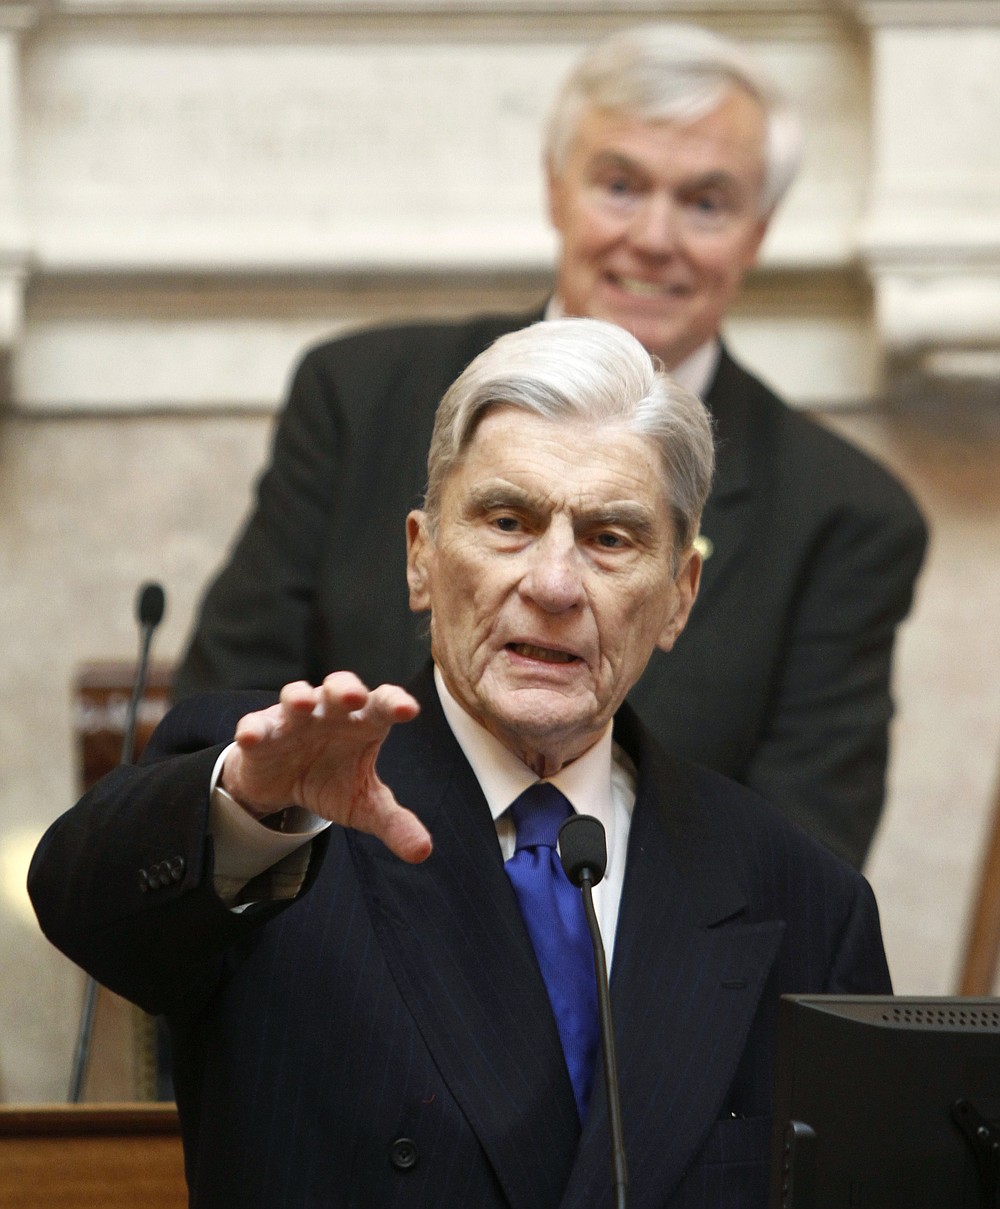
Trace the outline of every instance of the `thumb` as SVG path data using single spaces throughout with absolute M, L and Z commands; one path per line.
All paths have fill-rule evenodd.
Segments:
M 415 814 L 406 808 L 397 805 L 389 814 L 385 828 L 380 838 L 395 855 L 407 863 L 419 864 L 428 858 L 432 850 L 432 840 L 428 830 Z
M 432 839 L 425 825 L 412 811 L 400 805 L 388 788 L 383 784 L 380 791 L 370 803 L 366 818 L 360 824 L 360 828 L 375 836 L 395 855 L 407 863 L 416 864 L 426 860 L 432 850 Z

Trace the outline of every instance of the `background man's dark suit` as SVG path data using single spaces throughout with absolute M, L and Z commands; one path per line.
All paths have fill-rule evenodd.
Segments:
M 548 999 L 502 860 L 491 815 L 425 674 L 414 690 L 425 707 L 416 721 L 393 729 L 379 756 L 379 774 L 431 829 L 436 848 L 424 865 L 406 866 L 370 837 L 333 826 L 315 846 L 307 890 L 285 910 L 272 904 L 230 914 L 211 890 L 211 846 L 204 837 L 210 771 L 223 742 L 242 713 L 265 704 L 257 693 L 191 699 L 166 719 L 147 753 L 186 752 L 179 759 L 114 772 L 50 830 L 34 860 L 29 884 L 45 933 L 102 982 L 171 1019 L 193 1204 L 210 1209 L 474 1206 L 478 1209 L 585 1209 L 611 1202 L 604 1090 L 599 1077 L 578 1149 L 576 1111 Z M 615 732 L 640 769 L 612 976 L 633 1209 L 764 1206 L 775 1013 L 780 992 L 886 992 L 889 987 L 873 898 L 865 880 L 738 785 L 663 754 L 625 706 Z
M 629 699 L 664 746 L 748 784 L 854 864 L 861 865 L 882 808 L 890 715 L 890 666 L 895 629 L 908 610 L 926 539 L 924 523 L 901 486 L 862 453 L 787 406 L 725 353 L 706 399 L 717 427 L 717 477 L 701 526 L 712 546 L 692 620 L 669 658 L 657 653 Z M 370 685 L 408 680 L 426 657 L 421 620 L 408 612 L 402 518 L 422 500 L 427 449 L 436 406 L 458 372 L 497 336 L 538 316 L 488 316 L 469 322 L 371 330 L 319 346 L 304 357 L 277 433 L 272 464 L 261 483 L 258 505 L 223 572 L 211 588 L 175 686 L 178 696 L 219 687 L 275 687 L 301 677 L 317 683 L 331 671 L 349 667 Z

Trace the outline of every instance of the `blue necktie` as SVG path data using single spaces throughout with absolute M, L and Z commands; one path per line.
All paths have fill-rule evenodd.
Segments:
M 572 812 L 572 805 L 555 786 L 541 781 L 531 786 L 508 808 L 517 828 L 516 851 L 504 866 L 514 887 L 553 1009 L 581 1121 L 585 1118 L 592 1083 L 599 1037 L 596 979 L 592 947 L 580 891 L 567 880 L 556 849 L 559 827 Z

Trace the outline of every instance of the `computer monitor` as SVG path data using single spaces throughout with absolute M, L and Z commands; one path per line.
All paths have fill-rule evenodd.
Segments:
M 1000 1209 L 1000 1000 L 939 997 L 827 996 L 782 996 L 779 1013 L 770 1209 Z

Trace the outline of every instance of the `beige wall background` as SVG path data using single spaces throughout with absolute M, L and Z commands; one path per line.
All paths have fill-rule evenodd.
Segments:
M 180 652 L 200 592 L 245 512 L 292 363 L 307 343 L 358 323 L 536 305 L 545 295 L 553 251 L 540 196 L 539 130 L 555 82 L 584 43 L 616 25 L 657 15 L 693 19 L 746 39 L 794 93 L 810 128 L 806 164 L 727 331 L 736 351 L 786 395 L 879 456 L 909 484 L 933 526 L 933 543 L 915 609 L 899 640 L 891 796 L 868 871 L 881 903 L 887 948 L 899 992 L 943 994 L 955 988 L 1000 761 L 1000 101 L 1000 10 L 978 0 L 678 0 L 661 3 L 607 0 L 85 0 L 0 4 L 0 594 L 0 1101 L 64 1099 L 84 980 L 38 933 L 22 890 L 27 861 L 41 831 L 78 796 L 72 685 L 83 661 L 135 656 L 135 586 L 149 578 L 164 583 L 169 603 L 154 655 L 169 661 Z

